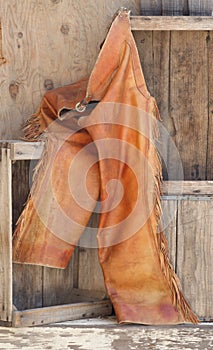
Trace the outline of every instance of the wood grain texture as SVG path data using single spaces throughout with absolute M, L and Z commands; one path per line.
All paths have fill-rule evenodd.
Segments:
M 112 311 L 112 304 L 107 300 L 102 301 L 84 303 L 80 303 L 64 305 L 41 308 L 23 311 L 13 311 L 13 321 L 12 323 L 13 327 L 23 327 L 39 325 L 78 319 L 95 317 L 111 315 Z
M 37 266 L 21 264 L 13 264 L 13 302 L 18 309 L 21 310 L 38 307 L 42 306 L 42 266 Z M 12 198 L 13 224 L 13 228 L 15 228 L 16 221 L 17 221 L 23 209 L 24 204 L 28 197 L 30 186 L 30 180 L 32 176 L 33 166 L 32 162 L 28 161 L 17 161 L 13 164 L 12 169 Z
M 73 278 L 73 257 L 65 270 L 59 269 L 55 269 L 44 267 L 43 270 L 43 299 L 42 306 L 50 306 L 54 305 L 67 304 L 71 302 L 72 300 Z
M 2 139 L 15 138 L 20 137 L 20 127 L 23 121 L 36 110 L 41 100 L 42 95 L 49 89 L 74 82 L 90 72 L 95 62 L 102 42 L 115 12 L 121 6 L 126 6 L 131 9 L 133 14 L 139 14 L 139 0 L 125 1 L 119 1 L 109 2 L 105 0 L 100 0 L 97 7 L 97 2 L 93 0 L 86 1 L 78 1 L 70 0 L 41 2 L 32 0 L 24 0 L 20 2 L 14 0 L 2 3 L 0 15 L 2 22 L 2 49 L 7 60 L 7 64 L 1 65 L 0 86 L 1 106 L 0 127 Z
M 173 32 L 171 37 L 170 88 L 170 108 L 171 116 L 174 122 L 174 132 L 173 139 L 180 154 L 183 166 L 185 180 L 205 180 L 206 176 L 206 161 L 205 156 L 207 152 L 208 118 L 208 74 L 206 32 Z
M 140 2 L 141 6 L 140 11 L 141 15 L 146 16 L 150 16 L 150 15 L 154 16 L 155 15 L 161 15 L 162 13 L 162 0 L 141 0 Z
M 178 213 L 178 231 L 177 254 L 177 273 L 181 280 L 184 293 L 190 302 L 192 309 L 196 312 L 198 316 L 207 320 L 213 318 L 213 312 L 212 308 L 213 302 L 213 277 L 212 273 L 213 255 L 213 201 L 207 201 L 194 202 L 185 200 L 180 202 Z
M 208 137 L 207 152 L 206 156 L 207 160 L 206 159 L 207 164 L 206 171 L 206 179 L 208 180 L 212 180 L 213 178 L 213 33 L 209 32 L 207 43 L 208 49 L 208 90 L 209 94 L 208 113 Z
M 162 201 L 162 208 L 163 212 L 162 219 L 163 228 L 168 241 L 169 252 L 169 256 L 172 263 L 174 270 L 176 267 L 176 253 L 177 255 L 176 249 L 177 229 L 177 201 L 175 200 L 166 200 Z
M 8 149 L 6 145 L 1 148 L 0 144 L 0 180 L 1 178 L 0 187 L 0 252 L 0 320 L 10 322 L 12 319 L 12 241 L 11 243 L 12 237 L 12 173 L 10 157 L 10 149 Z
M 164 31 L 168 30 L 172 31 L 190 31 L 213 30 L 213 18 L 209 16 L 201 16 L 197 17 L 189 16 L 131 16 L 131 26 L 132 30 L 149 30 Z
M 213 0 L 188 0 L 189 15 L 191 16 L 198 15 L 212 16 L 213 12 Z
M 42 307 L 42 266 L 35 266 L 24 264 L 13 264 L 13 302 L 17 309 L 20 310 Z
M 185 0 L 162 0 L 162 15 L 166 16 L 170 15 L 175 16 L 179 16 L 184 14 L 184 10 Z

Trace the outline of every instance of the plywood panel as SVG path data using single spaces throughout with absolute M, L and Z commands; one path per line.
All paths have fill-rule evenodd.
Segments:
M 207 45 L 206 41 L 207 37 L 207 32 L 172 32 L 171 41 L 170 86 L 170 105 L 171 117 L 174 122 L 174 133 L 173 138 L 180 154 L 183 164 L 185 180 L 205 180 L 206 174 L 206 161 L 205 157 L 207 150 L 208 111 L 208 94 Z M 171 162 L 173 161 L 171 154 Z
M 193 309 L 200 317 L 207 319 L 213 319 L 213 313 L 212 307 L 213 303 L 213 277 L 212 273 L 213 255 L 213 201 L 191 201 L 185 200 L 180 202 L 178 213 L 178 231 L 177 254 L 177 272 L 181 280 L 183 290 Z
M 14 0 L 2 2 L 0 16 L 2 23 L 2 46 L 7 63 L 1 66 L 0 90 L 1 102 L 0 128 L 1 132 L 0 138 L 4 139 L 20 137 L 20 124 L 37 109 L 43 95 L 47 90 L 76 81 L 90 72 L 98 55 L 100 45 L 103 40 L 114 13 L 121 5 L 129 7 L 135 15 L 139 13 L 139 0 L 125 1 L 119 1 L 109 2 L 105 0 L 100 0 L 97 7 L 97 2 L 93 0 L 83 1 L 66 0 L 45 2 L 30 0 L 19 2 Z

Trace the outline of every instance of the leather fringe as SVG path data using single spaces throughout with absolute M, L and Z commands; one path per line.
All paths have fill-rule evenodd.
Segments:
M 38 141 L 38 139 L 42 133 L 43 131 L 41 127 L 41 119 L 42 117 L 41 110 L 39 107 L 39 110 L 28 119 L 27 119 L 23 125 L 22 129 L 24 133 L 24 137 L 22 137 L 22 140 L 27 141 L 34 142 Z
M 171 295 L 173 304 L 180 314 L 185 321 L 195 324 L 200 323 L 197 317 L 192 311 L 182 292 L 180 282 L 174 270 L 171 262 L 169 256 L 169 252 L 167 239 L 162 231 L 161 222 L 162 210 L 161 206 L 162 184 L 162 170 L 160 157 L 155 145 L 154 142 L 158 139 L 159 133 L 157 124 L 160 119 L 160 115 L 155 102 L 154 102 L 156 108 L 155 113 L 153 113 L 155 117 L 152 117 L 152 141 L 150 147 L 152 155 L 149 158 L 149 163 L 152 169 L 154 177 L 154 184 L 155 188 L 154 195 L 154 212 L 156 223 L 156 227 L 154 227 L 153 232 L 157 232 L 156 237 L 157 248 L 159 253 L 160 264 L 162 272 L 168 284 L 171 291 Z M 157 231 L 157 228 L 161 231 Z

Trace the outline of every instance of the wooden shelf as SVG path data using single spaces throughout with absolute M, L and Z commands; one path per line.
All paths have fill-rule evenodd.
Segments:
M 178 31 L 189 30 L 193 31 L 206 30 L 213 30 L 213 16 L 198 16 L 200 17 L 194 16 L 131 16 L 131 28 L 133 31 L 138 30 L 146 30 L 173 31 Z

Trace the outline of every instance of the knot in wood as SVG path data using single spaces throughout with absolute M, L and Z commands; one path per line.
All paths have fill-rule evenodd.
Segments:
M 19 91 L 19 86 L 17 82 L 13 81 L 12 81 L 9 86 L 9 92 L 12 99 L 16 99 L 17 96 Z
M 52 90 L 54 87 L 53 81 L 50 79 L 46 79 L 44 82 L 44 86 L 46 90 Z
M 64 24 L 61 26 L 60 32 L 61 30 L 62 34 L 67 35 L 68 34 L 70 29 L 69 26 L 70 25 Z

